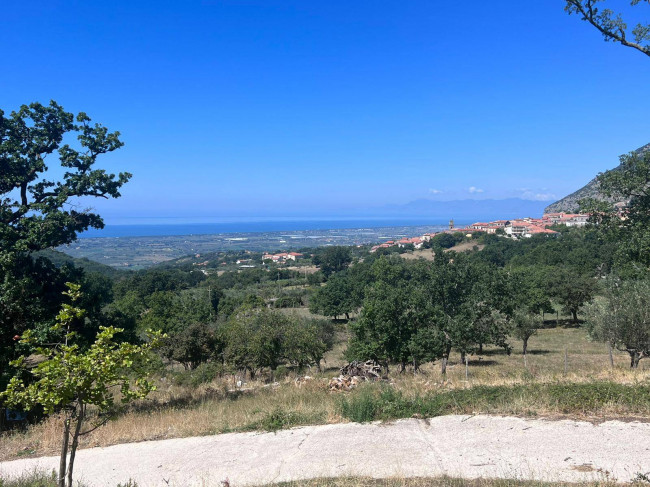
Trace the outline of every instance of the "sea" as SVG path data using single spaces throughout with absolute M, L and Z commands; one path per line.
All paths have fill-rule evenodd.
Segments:
M 225 234 L 240 233 L 256 233 L 319 230 L 376 228 L 419 226 L 446 226 L 449 222 L 436 219 L 418 218 L 368 218 L 364 219 L 285 219 L 253 220 L 237 220 L 203 223 L 157 223 L 135 224 L 107 224 L 103 230 L 91 229 L 80 234 L 78 238 L 99 238 L 169 236 Z M 456 222 L 457 227 L 470 222 Z

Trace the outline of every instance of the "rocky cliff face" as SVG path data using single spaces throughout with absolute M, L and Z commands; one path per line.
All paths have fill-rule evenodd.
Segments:
M 614 198 L 606 198 L 599 190 L 599 186 L 595 177 L 585 186 L 558 201 L 546 207 L 544 211 L 546 213 L 561 212 L 577 212 L 579 208 L 579 200 L 586 198 L 591 198 L 617 203 L 621 200 Z M 650 151 L 650 143 L 633 152 L 640 154 Z M 620 170 L 620 164 L 619 166 L 611 170 Z

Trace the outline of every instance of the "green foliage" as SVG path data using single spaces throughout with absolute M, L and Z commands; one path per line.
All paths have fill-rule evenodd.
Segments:
M 537 333 L 538 329 L 543 326 L 543 320 L 539 314 L 523 311 L 516 311 L 513 317 L 513 336 L 523 342 L 523 354 L 526 355 L 528 347 L 528 340 Z
M 11 480 L 7 480 L 0 477 L 0 487 L 57 487 L 57 478 L 55 472 L 47 473 L 44 471 L 35 471 L 33 472 L 24 474 L 17 478 L 12 478 Z
M 83 319 L 76 319 L 71 324 L 71 329 L 77 333 L 77 343 L 83 347 L 87 346 L 94 338 L 100 326 L 112 324 L 124 329 L 119 339 L 133 339 L 134 323 L 111 314 L 104 307 L 112 298 L 111 283 L 106 277 L 96 274 L 84 274 L 80 269 L 65 265 L 58 268 L 43 257 L 36 258 L 22 253 L 0 254 L 0 390 L 3 390 L 14 370 L 8 363 L 26 351 L 26 346 L 18 344 L 16 337 L 20 336 L 28 329 L 32 330 L 34 340 L 39 343 L 48 343 L 59 339 L 53 335 L 52 327 L 56 315 L 64 300 L 65 283 L 70 281 L 81 283 L 85 291 L 79 304 L 86 311 Z
M 504 275 L 494 268 L 474 261 L 465 255 L 441 254 L 432 264 L 423 261 L 409 262 L 399 258 L 380 258 L 373 263 L 374 283 L 368 288 L 359 320 L 350 324 L 352 335 L 349 350 L 349 358 L 368 359 L 398 363 L 404 368 L 406 364 L 411 364 L 417 369 L 420 363 L 443 358 L 443 372 L 452 347 L 464 354 L 470 354 L 484 344 L 495 344 L 509 350 L 507 339 L 510 330 L 508 315 L 512 309 L 511 290 Z
M 292 411 L 287 411 L 279 407 L 269 412 L 264 414 L 262 418 L 252 422 L 243 429 L 253 431 L 263 430 L 274 432 L 287 428 L 301 425 L 322 423 L 324 419 L 321 414 L 309 415 L 300 412 Z
M 406 418 L 415 416 L 429 418 L 450 414 L 476 414 L 476 412 L 489 413 L 496 410 L 510 410 L 521 415 L 521 404 L 530 404 L 563 414 L 589 414 L 615 403 L 628 410 L 643 413 L 650 411 L 650 386 L 637 384 L 631 385 L 609 382 L 591 382 L 589 383 L 530 383 L 515 385 L 485 386 L 475 386 L 471 388 L 435 391 L 422 395 L 406 396 L 391 386 L 369 384 L 341 398 L 338 407 L 340 414 L 351 421 L 360 422 Z
M 214 327 L 201 323 L 194 323 L 173 334 L 163 340 L 161 350 L 162 354 L 169 359 L 173 360 L 180 363 L 187 369 L 195 369 L 204 363 L 211 359 L 221 359 L 224 347 L 223 341 L 218 331 Z
M 649 56 L 650 56 L 650 22 L 639 22 L 630 30 L 628 30 L 628 25 L 619 14 L 608 8 L 600 9 L 596 6 L 604 0 L 566 0 L 565 10 L 570 14 L 577 14 L 581 16 L 582 20 L 587 22 L 594 26 L 603 36 L 606 41 L 618 42 L 623 45 L 637 50 Z M 642 4 L 645 0 L 631 0 L 630 4 L 634 6 Z
M 91 227 L 102 228 L 104 223 L 99 215 L 86 211 L 76 211 L 76 206 L 66 204 L 77 197 L 120 197 L 119 189 L 132 177 L 126 172 L 116 176 L 94 166 L 98 157 L 120 148 L 123 144 L 119 139 L 119 132 L 110 133 L 106 128 L 98 124 L 91 124 L 91 120 L 83 111 L 76 116 L 65 111 L 53 100 L 47 107 L 38 103 L 21 106 L 19 110 L 7 116 L 0 109 L 0 249 L 11 252 L 25 252 L 36 251 L 69 243 L 75 240 L 78 233 Z M 46 159 L 58 150 L 58 163 L 66 170 L 61 180 L 47 179 L 48 169 Z M 77 134 L 78 148 L 62 142 L 67 133 Z
M 352 255 L 349 247 L 337 246 L 330 247 L 326 247 L 317 251 L 312 259 L 314 264 L 319 267 L 324 276 L 328 278 L 331 274 L 345 270 L 352 261 Z
M 215 362 L 207 362 L 199 364 L 195 369 L 193 369 L 176 372 L 171 375 L 171 378 L 175 384 L 183 386 L 189 386 L 195 388 L 202 384 L 210 383 L 218 377 L 220 377 L 227 371 L 225 366 L 223 364 Z
M 574 323 L 578 322 L 577 314 L 584 305 L 593 299 L 596 291 L 596 282 L 593 276 L 576 274 L 570 270 L 565 268 L 556 268 L 551 278 L 551 284 L 554 296 L 564 308 L 565 312 L 572 314 Z
M 616 244 L 616 259 L 619 267 L 641 268 L 647 271 L 650 267 L 650 150 L 632 152 L 620 157 L 621 163 L 618 168 L 598 175 L 597 180 L 603 194 L 613 200 L 629 201 L 622 210 L 609 203 L 600 201 L 588 200 L 581 201 L 581 208 L 593 213 L 592 221 L 598 223 L 597 230 L 603 239 Z
M 150 343 L 143 345 L 134 345 L 127 343 L 117 344 L 113 338 L 121 330 L 111 327 L 102 327 L 97 335 L 95 342 L 83 352 L 77 344 L 69 344 L 77 335 L 69 329 L 73 321 L 83 316 L 84 311 L 71 304 L 66 303 L 57 317 L 57 324 L 52 328 L 56 331 L 63 331 L 63 341 L 52 348 L 35 347 L 34 352 L 48 358 L 34 367 L 30 372 L 35 379 L 27 384 L 16 377 L 12 378 L 6 390 L 0 396 L 11 407 L 22 407 L 29 410 L 37 406 L 42 407 L 46 414 L 52 414 L 62 408 L 67 408 L 78 403 L 96 406 L 101 413 L 108 412 L 114 405 L 115 396 L 112 388 L 117 386 L 120 390 L 123 402 L 146 396 L 155 386 L 143 377 L 137 377 L 132 385 L 132 379 L 142 365 L 146 364 L 148 360 L 147 353 L 158 340 L 159 334 L 152 334 Z M 74 303 L 80 299 L 80 286 L 70 283 L 68 295 Z M 27 330 L 21 339 L 21 343 L 28 344 L 33 341 L 33 333 Z M 13 365 L 20 366 L 25 365 L 25 358 L 21 357 Z
M 350 275 L 343 273 L 333 275 L 327 282 L 326 285 L 317 289 L 312 296 L 310 300 L 310 311 L 315 314 L 319 314 L 336 318 L 343 315 L 347 316 L 351 313 L 355 311 L 361 306 L 363 298 L 363 290 L 355 283 Z
M 453 247 L 464 239 L 463 235 L 459 233 L 441 233 L 434 236 L 430 241 L 428 246 L 433 247 L 438 247 L 444 249 L 448 249 Z
M 587 307 L 585 325 L 592 339 L 608 343 L 613 347 L 628 353 L 631 359 L 631 367 L 636 368 L 641 359 L 650 356 L 650 280 L 624 281 L 611 277 L 606 281 L 604 296 L 596 300 Z
M 332 347 L 334 330 L 329 322 L 306 320 L 297 316 L 289 316 L 279 312 L 266 309 L 257 309 L 243 308 L 233 315 L 223 327 L 224 350 L 223 359 L 234 368 L 248 371 L 253 375 L 264 367 L 273 371 L 286 362 L 300 367 L 312 364 L 319 366 L 324 353 Z
M 59 473 L 59 487 L 66 482 L 68 487 L 72 487 L 72 469 L 79 436 L 83 434 L 82 426 L 87 416 L 87 406 L 94 406 L 99 417 L 109 414 L 115 406 L 115 390 L 119 390 L 122 404 L 144 396 L 154 389 L 153 383 L 147 379 L 146 368 L 150 360 L 149 352 L 161 338 L 160 333 L 151 333 L 149 343 L 142 345 L 114 342 L 114 336 L 122 330 L 112 327 L 101 327 L 94 342 L 85 350 L 73 343 L 77 335 L 72 329 L 72 324 L 83 317 L 85 312 L 75 305 L 81 300 L 80 286 L 69 282 L 66 294 L 72 303 L 64 303 L 52 331 L 61 334 L 61 342 L 48 348 L 35 346 L 32 352 L 46 358 L 28 371 L 32 380 L 26 381 L 16 376 L 11 379 L 5 392 L 0 394 L 0 398 L 10 407 L 30 410 L 39 406 L 46 414 L 53 414 L 60 411 L 64 413 L 63 444 L 61 452 L 61 465 Z M 34 334 L 28 329 L 21 338 L 21 343 L 29 345 L 34 343 Z M 26 359 L 23 355 L 11 364 L 19 368 L 27 368 Z M 72 438 L 71 457 L 68 464 L 66 460 L 70 437 Z

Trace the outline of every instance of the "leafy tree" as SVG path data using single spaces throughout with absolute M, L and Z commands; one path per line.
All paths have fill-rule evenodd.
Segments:
M 524 357 L 526 357 L 528 348 L 528 342 L 530 338 L 536 334 L 538 329 L 542 327 L 542 320 L 539 314 L 523 311 L 519 311 L 514 314 L 513 320 L 514 324 L 513 331 L 513 336 L 522 341 L 523 353 Z
M 641 265 L 646 271 L 650 266 L 650 147 L 645 150 L 637 151 L 621 156 L 621 164 L 617 168 L 598 175 L 597 179 L 601 192 L 612 200 L 622 200 L 628 202 L 622 211 L 610 203 L 600 201 L 588 200 L 581 201 L 582 208 L 593 213 L 592 219 L 597 223 L 599 234 L 617 245 L 619 265 L 629 262 L 636 266 Z
M 119 389 L 122 403 L 146 396 L 155 387 L 146 377 L 145 367 L 149 359 L 148 353 L 160 338 L 159 334 L 152 335 L 152 340 L 146 345 L 116 344 L 113 337 L 122 330 L 111 327 L 102 327 L 97 335 L 95 342 L 85 351 L 74 343 L 75 335 L 71 328 L 72 322 L 83 317 L 84 311 L 74 305 L 81 299 L 80 285 L 70 284 L 68 294 L 73 304 L 64 304 L 53 331 L 63 333 L 61 342 L 49 348 L 37 347 L 34 351 L 47 359 L 25 373 L 32 376 L 30 381 L 24 381 L 17 377 L 12 378 L 6 390 L 0 396 L 9 406 L 30 409 L 41 406 L 47 415 L 62 412 L 62 442 L 58 480 L 58 487 L 73 487 L 73 469 L 79 438 L 106 422 L 115 403 L 114 388 Z M 84 424 L 90 420 L 88 406 L 96 408 L 98 423 L 84 432 Z M 28 345 L 33 342 L 32 333 L 28 330 L 22 336 L 21 343 Z M 27 367 L 24 355 L 14 363 L 19 367 Z
M 78 233 L 91 227 L 102 228 L 103 222 L 100 216 L 87 210 L 77 210 L 85 197 L 115 198 L 120 196 L 119 189 L 131 178 L 129 173 L 121 173 L 116 176 L 94 166 L 97 158 L 122 146 L 118 132 L 110 132 L 99 124 L 93 124 L 84 112 L 76 116 L 63 110 L 57 103 L 52 102 L 47 106 L 36 103 L 21 106 L 19 110 L 7 115 L 0 109 L 0 383 L 4 382 L 4 376 L 9 370 L 8 361 L 16 357 L 13 336 L 22 334 L 29 328 L 38 328 L 41 336 L 47 335 L 62 302 L 61 293 L 67 280 L 81 282 L 83 274 L 66 265 L 58 269 L 41 256 L 34 256 L 35 252 L 73 242 Z M 94 302 L 97 306 L 88 310 L 87 318 L 95 316 L 104 299 L 95 292 L 88 292 L 85 305 Z M 57 157 L 63 176 L 56 177 L 47 169 Z M 65 136 L 76 134 L 76 143 L 63 143 Z M 97 329 L 86 329 L 89 340 Z M 79 321 L 73 327 L 78 328 L 89 320 Z
M 644 23 L 638 23 L 630 32 L 626 23 L 621 16 L 610 9 L 599 9 L 596 5 L 603 0 L 566 0 L 565 10 L 570 14 L 577 14 L 581 16 L 583 21 L 586 21 L 596 28 L 603 36 L 606 41 L 618 42 L 623 45 L 637 50 L 649 56 L 650 56 L 650 22 Z M 631 5 L 634 6 L 649 2 L 646 0 L 631 0 Z M 634 40 L 630 40 L 631 36 Z
M 350 279 L 347 275 L 336 274 L 330 278 L 325 286 L 317 289 L 310 300 L 310 312 L 336 318 L 341 315 L 345 315 L 349 320 L 349 313 L 355 311 L 359 306 L 359 302 L 355 294 L 355 290 Z
M 508 275 L 511 281 L 512 293 L 516 302 L 516 308 L 523 308 L 531 314 L 539 314 L 543 312 L 554 312 L 550 298 L 549 271 L 548 267 L 536 266 L 513 269 Z
M 351 358 L 372 359 L 384 363 L 387 368 L 389 362 L 399 363 L 403 372 L 407 363 L 412 363 L 417 367 L 420 363 L 434 359 L 432 352 L 416 345 L 417 339 L 421 337 L 421 329 L 429 325 L 425 317 L 427 308 L 417 306 L 414 286 L 403 281 L 392 284 L 380 280 L 369 290 L 359 320 L 348 325 L 353 334 L 348 353 Z
M 551 278 L 553 295 L 560 303 L 563 307 L 564 311 L 571 314 L 574 323 L 578 323 L 578 318 L 577 314 L 584 305 L 593 299 L 596 291 L 596 282 L 592 276 L 576 274 L 565 268 L 558 268 L 555 273 Z
M 455 235 L 448 233 L 442 233 L 435 236 L 431 239 L 430 244 L 433 247 L 440 247 L 444 249 L 448 249 L 454 246 L 458 243 L 458 239 Z
M 326 247 L 315 254 L 312 262 L 318 267 L 327 279 L 331 274 L 345 270 L 352 261 L 352 255 L 349 247 L 339 246 L 334 246 L 330 247 Z
M 606 283 L 604 296 L 590 304 L 586 310 L 586 321 L 585 325 L 591 338 L 608 344 L 613 348 L 627 352 L 630 357 L 631 368 L 637 368 L 640 360 L 650 356 L 650 279 L 622 281 L 615 278 L 609 278 Z
M 222 330 L 225 343 L 224 359 L 236 369 L 248 371 L 252 378 L 260 369 L 269 368 L 273 375 L 278 366 L 288 362 L 300 366 L 315 364 L 320 367 L 323 354 L 333 345 L 333 330 L 331 325 L 325 326 L 320 322 L 303 319 L 297 316 L 288 316 L 283 313 L 266 309 L 255 309 L 248 307 L 241 307 L 228 321 Z
M 78 233 L 89 228 L 103 228 L 103 222 L 100 216 L 89 211 L 76 211 L 78 198 L 87 197 L 116 198 L 120 196 L 119 190 L 132 176 L 126 172 L 116 176 L 94 166 L 98 157 L 120 148 L 123 144 L 119 139 L 119 132 L 110 132 L 99 124 L 91 124 L 91 120 L 83 111 L 75 117 L 66 111 L 53 100 L 47 107 L 38 103 L 24 106 L 7 116 L 0 109 L 0 240 L 2 251 L 36 251 L 69 243 L 75 240 Z M 64 176 L 60 180 L 48 178 L 48 157 L 58 150 L 59 163 L 64 169 Z M 77 133 L 78 148 L 74 148 L 68 144 L 62 144 L 64 136 L 69 133 Z
M 212 358 L 217 358 L 221 356 L 223 352 L 223 343 L 213 327 L 203 323 L 193 323 L 179 332 L 171 335 L 163 341 L 162 352 L 167 358 L 181 363 L 187 369 L 194 370 L 201 364 Z
M 290 317 L 290 319 L 285 333 L 284 354 L 286 361 L 301 368 L 315 363 L 319 371 L 321 370 L 321 362 L 325 353 L 332 348 L 334 340 L 334 329 L 331 322 L 324 320 L 306 320 L 296 316 Z
M 509 349 L 506 339 L 509 331 L 508 314 L 512 299 L 507 297 L 508 287 L 504 277 L 488 266 L 476 262 L 466 256 L 452 253 L 440 255 L 433 263 L 421 262 L 408 263 L 400 258 L 380 258 L 372 265 L 377 281 L 368 289 L 359 320 L 349 326 L 353 334 L 350 346 L 350 355 L 354 357 L 399 363 L 403 369 L 407 363 L 412 363 L 416 369 L 423 361 L 442 359 L 442 370 L 444 375 L 451 351 L 455 348 L 464 355 L 474 353 L 483 344 L 494 344 Z

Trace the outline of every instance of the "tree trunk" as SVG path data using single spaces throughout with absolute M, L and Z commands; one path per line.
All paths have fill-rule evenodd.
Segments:
M 609 359 L 611 368 L 614 368 L 613 349 L 612 344 L 611 342 L 608 342 L 608 347 Z
M 578 323 L 577 310 L 573 310 L 571 311 L 573 319 L 573 323 L 576 324 Z
M 635 369 L 639 367 L 638 366 L 640 360 L 640 356 L 639 352 L 635 351 L 631 351 L 629 352 L 631 359 L 631 363 L 630 367 Z
M 523 354 L 525 357 L 527 353 L 528 343 L 528 339 L 529 339 L 528 337 L 523 339 Z
M 465 356 L 465 361 L 464 359 L 465 365 L 465 377 L 467 381 L 468 379 L 468 358 L 469 357 Z
M 462 351 L 461 352 L 461 363 L 465 363 L 466 361 L 466 352 Z
M 58 487 L 65 487 L 66 472 L 68 445 L 69 447 L 70 417 L 65 417 L 63 424 L 63 439 L 61 449 L 59 469 L 59 473 L 57 481 Z
M 451 351 L 451 346 L 447 346 L 443 354 L 443 356 L 441 364 L 441 370 L 443 377 L 443 379 L 446 379 L 447 368 L 449 356 Z
M 349 313 L 346 312 L 345 314 L 346 318 L 346 320 L 350 321 L 348 320 L 350 320 Z
M 483 343 L 479 343 L 479 347 L 478 351 L 480 355 L 481 354 L 483 353 Z
M 70 458 L 68 463 L 67 472 L 67 487 L 73 487 L 72 479 L 73 475 L 73 470 L 77 447 L 82 425 L 85 415 L 85 406 L 82 402 L 78 405 L 79 410 L 72 443 L 70 449 Z

